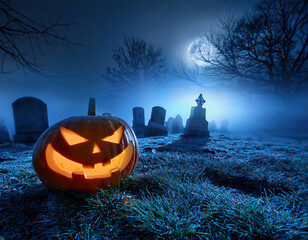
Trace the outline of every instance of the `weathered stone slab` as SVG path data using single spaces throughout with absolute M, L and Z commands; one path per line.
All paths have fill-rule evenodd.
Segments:
M 169 117 L 165 124 L 166 128 L 168 132 L 168 133 L 172 133 L 172 126 L 174 119 L 173 117 Z
M 151 118 L 148 123 L 148 125 L 145 130 L 145 137 L 156 136 L 165 136 L 169 133 L 164 125 L 165 121 L 166 111 L 165 109 L 159 106 L 156 106 L 152 108 Z
M 184 128 L 183 125 L 183 120 L 181 116 L 179 115 L 177 115 L 173 121 L 172 124 L 172 133 L 182 133 Z
M 8 131 L 6 126 L 0 122 L 0 143 L 10 142 L 11 141 L 9 135 Z
M 12 104 L 14 117 L 15 128 L 16 134 L 14 137 L 14 142 L 35 142 L 41 134 L 48 128 L 47 105 L 42 101 L 36 98 L 32 97 L 25 97 L 18 99 Z
M 140 107 L 137 107 L 133 108 L 133 129 L 137 137 L 142 137 L 144 136 L 145 126 L 144 109 L 145 108 Z

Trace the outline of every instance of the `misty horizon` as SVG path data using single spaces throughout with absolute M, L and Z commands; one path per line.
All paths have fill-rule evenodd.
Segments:
M 95 97 L 97 104 L 97 114 L 108 112 L 115 116 L 121 117 L 131 125 L 132 121 L 132 108 L 137 106 L 145 108 L 145 123 L 150 119 L 152 106 L 163 106 L 166 110 L 166 120 L 179 114 L 183 117 L 184 126 L 189 116 L 191 107 L 196 105 L 195 100 L 201 92 L 206 100 L 205 106 L 208 122 L 216 121 L 218 127 L 221 121 L 225 119 L 229 121 L 231 130 L 268 130 L 272 127 L 288 130 L 295 129 L 307 129 L 307 121 L 305 126 L 301 126 L 307 120 L 307 96 L 301 96 L 287 103 L 270 94 L 249 93 L 238 89 L 230 89 L 219 84 L 208 87 L 208 83 L 213 81 L 212 77 L 204 77 L 205 87 L 200 87 L 192 82 L 179 79 L 174 72 L 177 67 L 177 60 L 183 61 L 188 64 L 192 63 L 192 57 L 189 48 L 194 41 L 200 38 L 202 32 L 216 25 L 217 18 L 226 16 L 231 9 L 235 9 L 240 15 L 253 8 L 255 1 L 195 1 L 189 3 L 185 1 L 150 1 L 146 3 L 137 0 L 134 5 L 124 1 L 92 1 L 88 3 L 81 1 L 62 1 L 44 2 L 33 0 L 26 3 L 22 1 L 12 1 L 14 7 L 35 19 L 43 17 L 45 21 L 52 21 L 60 15 L 63 22 L 74 23 L 66 33 L 82 45 L 73 46 L 73 52 L 62 46 L 48 46 L 44 48 L 44 54 L 37 59 L 47 68 L 47 73 L 56 77 L 45 77 L 26 70 L 18 69 L 8 74 L 4 74 L 1 80 L 0 109 L 0 118 L 8 128 L 12 138 L 14 134 L 14 124 L 11 104 L 20 97 L 31 96 L 43 100 L 47 105 L 48 117 L 50 126 L 63 119 L 72 116 L 86 115 L 89 97 Z M 159 81 L 137 93 L 133 87 L 112 92 L 105 87 L 102 77 L 104 67 L 113 66 L 112 59 L 112 50 L 122 45 L 124 38 L 133 36 L 139 37 L 161 48 L 166 57 L 166 63 L 167 73 L 159 77 Z

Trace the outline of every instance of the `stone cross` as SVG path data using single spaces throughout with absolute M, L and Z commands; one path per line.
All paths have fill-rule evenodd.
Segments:
M 196 107 L 192 107 L 189 119 L 187 119 L 186 126 L 183 136 L 186 137 L 204 137 L 209 138 L 208 123 L 206 119 L 206 109 L 201 106 L 205 103 L 205 101 L 202 96 L 202 94 L 201 93 L 197 99 L 196 98 L 197 105 Z
M 202 106 L 205 102 L 204 97 L 203 99 L 202 94 L 200 94 L 198 98 L 195 100 L 197 103 L 197 107 L 203 108 L 202 107 Z

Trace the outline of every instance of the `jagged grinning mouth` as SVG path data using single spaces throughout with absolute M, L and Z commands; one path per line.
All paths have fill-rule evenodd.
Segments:
M 134 147 L 131 141 L 130 144 L 123 150 L 121 154 L 118 155 L 110 160 L 110 164 L 105 165 L 105 166 L 101 163 L 94 164 L 93 168 L 84 168 L 82 164 L 73 161 L 66 158 L 56 151 L 50 143 L 47 145 L 46 152 L 46 159 L 48 167 L 57 173 L 67 177 L 73 179 L 73 175 L 83 175 L 85 179 L 106 178 L 111 177 L 111 173 L 119 171 L 122 172 L 127 166 L 131 160 L 133 153 Z

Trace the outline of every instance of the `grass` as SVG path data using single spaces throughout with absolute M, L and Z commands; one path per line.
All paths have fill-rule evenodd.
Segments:
M 70 192 L 50 193 L 38 180 L 31 166 L 31 146 L 23 146 L 21 152 L 15 151 L 21 146 L 11 145 L 3 146 L 0 165 L 0 190 L 0 235 L 7 239 L 306 239 L 308 226 L 308 178 L 308 141 L 282 138 L 276 138 L 272 136 L 237 135 L 231 134 L 214 134 L 210 142 L 206 143 L 201 140 L 181 140 L 177 135 L 164 138 L 140 139 L 140 159 L 134 174 L 120 182 L 116 187 L 93 194 Z M 175 145 L 189 147 L 178 150 Z M 189 148 L 190 143 L 194 148 Z M 172 145 L 169 149 L 168 144 Z

